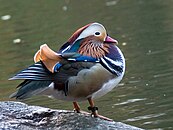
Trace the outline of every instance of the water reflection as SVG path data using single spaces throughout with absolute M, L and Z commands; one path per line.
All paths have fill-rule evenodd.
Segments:
M 3 15 L 5 16 L 1 16 L 1 20 L 8 20 L 12 17 L 9 15 Z
M 126 105 L 126 104 L 140 101 L 146 100 L 146 98 L 142 98 L 144 99 L 128 99 L 127 101 L 119 103 L 114 104 L 115 106 L 120 105 Z
M 133 118 L 125 120 L 126 121 L 131 122 L 135 121 L 144 120 L 152 118 L 157 118 L 157 117 L 165 115 L 165 113 L 159 113 L 157 114 L 152 114 L 148 115 L 140 116 Z M 144 124 L 151 124 L 152 122 L 149 123 L 148 121 L 147 123 L 145 122 Z
M 152 0 L 148 1 L 144 0 L 124 1 L 116 0 L 74 1 L 67 0 L 63 1 L 41 1 L 37 2 L 33 1 L 20 1 L 15 0 L 11 1 L 0 1 L 0 54 L 0 100 L 9 100 L 8 97 L 11 93 L 15 91 L 15 87 L 20 81 L 9 82 L 7 79 L 20 70 L 33 63 L 33 56 L 41 44 L 47 43 L 52 49 L 57 50 L 58 47 L 67 40 L 70 35 L 79 27 L 91 22 L 96 21 L 100 22 L 106 26 L 109 34 L 113 37 L 119 39 L 119 46 L 125 54 L 127 66 L 126 74 L 123 80 L 119 85 L 119 87 L 100 99 L 96 100 L 100 113 L 117 121 L 122 121 L 137 126 L 148 129 L 173 129 L 173 95 L 172 97 L 173 90 L 172 86 L 173 82 L 173 55 L 173 43 L 173 15 L 172 0 Z M 38 96 L 23 101 L 30 104 L 60 109 L 72 109 L 72 106 L 70 102 L 65 102 Z M 88 105 L 87 102 L 79 103 L 85 111 Z M 6 15 L 5 20 L 3 20 Z

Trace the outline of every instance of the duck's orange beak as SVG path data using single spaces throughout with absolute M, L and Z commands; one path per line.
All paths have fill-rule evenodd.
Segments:
M 104 42 L 107 43 L 113 43 L 118 44 L 118 41 L 114 39 L 109 36 L 106 36 L 106 38 Z

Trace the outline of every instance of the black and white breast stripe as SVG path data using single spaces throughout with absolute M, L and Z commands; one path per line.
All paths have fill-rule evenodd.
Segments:
M 115 61 L 105 56 L 101 58 L 101 64 L 108 70 L 112 73 L 118 76 L 120 76 L 122 74 L 124 65 L 123 62 L 124 61 L 119 60 Z

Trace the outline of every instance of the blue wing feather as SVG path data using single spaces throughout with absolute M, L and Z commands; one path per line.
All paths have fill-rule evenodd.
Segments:
M 98 58 L 94 58 L 89 56 L 85 56 L 78 53 L 77 53 L 80 46 L 80 44 L 83 39 L 79 39 L 81 40 L 77 40 L 74 44 L 70 45 L 68 42 L 62 46 L 59 52 L 63 58 L 65 58 L 70 61 L 85 62 L 99 62 L 99 59 Z M 58 67 L 59 69 L 59 64 L 55 65 L 57 66 L 56 71 Z
M 80 56 L 68 58 L 69 61 L 73 61 L 82 62 L 99 62 L 99 59 L 98 58 L 94 58 L 89 56 L 79 55 Z
M 66 53 L 73 52 L 77 52 L 80 46 L 80 43 L 82 39 L 81 39 L 77 41 L 72 45 L 71 46 L 66 52 L 65 50 Z

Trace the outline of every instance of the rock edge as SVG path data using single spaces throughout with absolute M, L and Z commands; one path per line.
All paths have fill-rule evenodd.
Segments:
M 4 101 L 6 102 L 0 102 L 0 129 L 5 130 L 103 130 L 101 129 L 108 130 L 142 130 L 142 129 L 119 122 L 111 121 L 107 121 L 97 118 L 93 118 L 90 116 L 85 114 L 75 113 L 73 111 L 59 110 L 52 109 L 36 106 L 30 106 L 24 103 L 18 102 L 8 101 Z

